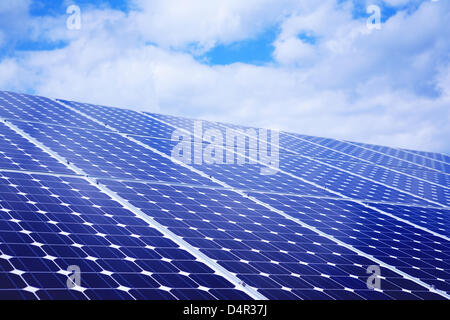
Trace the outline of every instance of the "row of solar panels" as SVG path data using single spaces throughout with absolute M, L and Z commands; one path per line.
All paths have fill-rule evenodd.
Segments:
M 416 299 L 448 298 L 450 291 L 449 193 L 448 184 L 450 157 L 441 154 L 423 153 L 284 133 L 280 133 L 279 167 L 275 175 L 261 175 L 259 170 L 266 165 L 259 158 L 257 165 L 175 164 L 170 154 L 178 141 L 170 140 L 176 128 L 194 133 L 194 120 L 10 93 L 0 91 L 0 154 L 0 298 L 16 298 L 221 299 L 261 298 L 278 299 Z M 367 285 L 367 266 L 381 265 L 382 282 L 380 290 L 370 290 Z M 67 289 L 67 268 L 72 265 L 79 266 L 82 272 L 81 287 Z M 244 130 L 251 128 L 202 121 L 203 129 L 214 129 L 225 134 L 225 129 Z M 250 150 L 243 150 L 243 155 L 249 162 Z

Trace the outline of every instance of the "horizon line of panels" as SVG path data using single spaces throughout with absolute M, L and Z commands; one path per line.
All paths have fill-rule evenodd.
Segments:
M 63 106 L 59 103 L 48 98 L 23 94 L 19 94 L 10 92 L 0 91 L 0 117 L 10 120 L 17 120 L 41 122 L 46 123 L 65 126 L 72 126 L 89 129 L 105 130 L 105 128 L 90 120 Z
M 158 138 L 170 139 L 173 132 L 174 128 L 163 123 L 152 119 L 132 110 L 81 103 L 64 100 L 58 100 L 65 104 L 78 109 L 90 116 L 95 118 L 99 118 L 108 125 L 122 132 L 131 134 L 155 137 Z M 168 122 L 178 127 L 184 128 L 192 133 L 194 129 L 193 124 L 196 120 L 192 119 L 151 113 L 145 112 L 150 116 L 160 120 Z M 221 128 L 223 129 L 230 128 L 237 130 L 258 129 L 249 127 L 214 122 L 206 121 L 201 121 L 207 128 Z M 393 158 L 390 154 L 385 155 L 389 158 L 382 157 L 384 161 L 381 164 L 385 162 L 389 165 L 395 164 L 408 167 L 412 169 L 425 168 L 420 164 L 415 164 Z M 342 158 L 348 160 L 354 160 L 354 158 L 346 156 L 336 152 L 331 155 L 338 159 Z M 130 127 L 124 124 L 132 121 L 135 125 L 130 131 Z M 401 149 L 390 149 L 402 152 Z M 303 137 L 308 138 L 309 136 L 297 135 Z M 367 153 L 369 150 L 365 150 Z M 413 161 L 414 159 L 408 159 Z
M 154 128 L 154 123 L 157 122 L 133 111 L 113 108 L 109 107 L 100 107 L 102 114 L 102 118 L 106 118 L 109 123 L 115 122 L 114 123 L 115 128 L 121 131 L 124 131 L 125 123 L 120 119 L 126 119 L 127 127 L 128 132 L 133 132 L 134 127 L 129 125 L 133 119 L 139 119 L 139 128 L 143 128 L 144 132 L 137 130 L 138 134 L 144 134 L 147 129 L 146 124 Z M 136 137 L 134 138 L 145 142 L 155 148 L 168 154 L 171 149 L 166 141 L 161 141 L 148 139 L 141 137 Z M 379 190 L 371 190 L 369 187 L 367 194 L 369 199 L 389 202 L 390 199 L 393 203 L 391 194 L 384 195 L 382 198 L 376 196 L 377 192 L 379 195 Z M 81 108 L 83 112 L 88 111 L 90 116 L 95 116 L 96 106 L 90 105 L 75 103 L 75 105 Z M 355 192 L 350 186 L 347 194 L 345 195 L 355 198 L 366 198 Z M 256 187 L 247 185 L 244 183 L 240 182 L 233 186 L 240 189 L 250 189 Z M 171 132 L 173 129 L 163 124 L 161 124 L 165 132 Z M 427 203 L 416 199 L 418 205 L 427 205 Z M 175 125 L 181 125 L 184 121 L 184 119 L 178 121 Z M 433 190 L 428 190 L 428 194 L 434 197 Z M 406 203 L 410 203 L 410 197 L 405 200 L 400 200 Z M 343 192 L 342 188 L 339 188 L 342 190 L 336 189 L 339 192 Z M 255 171 L 250 175 L 255 176 Z M 68 105 L 70 102 L 65 101 Z M 359 183 L 361 183 L 361 179 L 359 179 Z M 381 187 L 381 189 L 385 189 L 385 187 Z M 375 192 L 375 196 L 371 194 Z M 149 143 L 150 140 L 154 143 Z
M 99 118 L 107 124 L 122 132 L 138 135 L 155 137 L 167 139 L 171 139 L 171 135 L 174 131 L 173 127 L 168 126 L 161 122 L 152 119 L 134 111 L 130 110 L 79 103 L 61 100 L 64 103 L 72 107 L 77 108 L 91 117 Z M 436 183 L 447 184 L 449 179 L 448 175 L 444 175 L 433 171 L 425 173 L 422 171 L 416 172 L 421 166 L 412 164 L 401 160 L 395 159 L 396 163 L 406 164 L 406 168 L 416 169 L 416 171 L 405 171 L 408 169 L 403 169 L 405 173 L 412 175 L 418 175 L 418 177 Z M 154 114 L 148 114 L 158 119 L 166 121 L 177 127 L 181 127 L 191 132 L 194 130 L 193 125 L 194 120 Z M 327 157 L 330 157 L 330 152 L 334 159 L 342 159 L 346 161 L 354 161 L 354 158 L 310 144 L 308 144 L 308 150 L 314 150 L 325 151 L 328 153 Z M 233 129 L 249 129 L 247 127 L 227 125 L 209 122 L 203 122 L 205 130 L 209 128 L 222 129 L 229 127 Z M 398 180 L 398 177 L 411 180 L 411 178 L 394 172 L 388 172 L 390 176 L 387 180 L 388 184 L 392 180 Z M 372 167 L 372 171 L 381 170 L 385 172 L 388 170 Z M 131 121 L 134 125 L 132 128 L 128 125 Z M 422 182 L 418 180 L 412 180 L 417 184 Z M 429 194 L 423 195 L 419 193 L 418 196 L 429 196 Z M 321 154 L 314 154 L 314 156 L 321 156 Z M 369 161 L 362 158 L 361 161 Z M 363 165 L 367 169 L 369 165 Z M 367 149 L 365 153 L 370 153 Z M 332 161 L 330 164 L 336 165 Z M 284 138 L 283 133 L 281 138 Z M 393 161 L 391 156 L 390 161 Z
M 377 182 L 385 184 L 392 187 L 402 187 L 407 191 L 420 197 L 440 203 L 446 206 L 450 203 L 450 193 L 449 189 L 399 173 L 380 167 L 365 165 L 361 165 L 359 169 L 361 173 L 366 173 L 376 183 L 366 182 L 367 178 L 362 178 L 346 173 L 348 179 L 357 180 L 357 185 L 365 185 L 370 184 L 372 189 L 387 188 L 376 184 Z M 288 172 L 295 174 L 304 174 L 304 172 L 300 172 L 296 166 L 292 166 L 293 164 L 301 166 L 301 163 L 308 163 L 314 167 L 319 167 L 324 171 L 329 171 L 331 167 L 326 167 L 316 160 L 303 157 L 298 157 L 284 152 L 279 154 L 281 167 Z M 312 152 L 316 150 L 323 153 L 330 153 L 341 159 L 352 160 L 354 159 L 341 153 L 331 151 L 325 148 L 293 138 L 289 140 L 295 139 L 297 143 L 301 143 L 306 151 Z M 187 119 L 174 119 L 174 117 L 166 116 L 154 115 L 172 124 L 177 127 L 186 127 L 191 128 L 193 120 Z M 342 173 L 337 169 L 331 169 L 333 175 L 328 178 L 338 178 Z M 344 161 L 340 168 L 349 171 L 349 166 Z M 280 145 L 282 148 L 286 142 L 282 139 L 286 136 L 281 135 L 280 140 Z M 339 191 L 339 187 L 331 185 L 331 189 L 335 191 Z M 223 130 L 224 125 L 219 125 L 215 127 Z M 299 151 L 296 149 L 290 149 L 287 151 Z M 146 139 L 138 136 L 137 140 Z M 239 128 L 244 128 L 239 126 L 233 126 Z M 210 126 L 215 126 L 212 122 Z M 320 155 L 315 152 L 315 156 Z M 328 163 L 334 166 L 334 163 Z M 368 189 L 369 193 L 372 190 Z M 384 196 L 389 198 L 389 195 Z M 440 179 L 446 178 L 445 176 Z M 325 187 L 330 188 L 330 186 Z
M 394 197 L 390 194 L 392 190 L 388 189 L 383 186 L 376 185 L 363 179 L 355 178 L 353 180 L 357 180 L 357 190 L 360 189 L 367 195 L 362 197 L 362 192 L 355 192 L 355 190 L 350 190 L 349 189 L 350 193 L 343 193 L 349 197 L 365 199 L 375 201 L 387 201 L 394 202 L 399 201 L 398 197 Z M 144 179 L 148 176 L 144 169 L 140 168 L 132 173 L 127 172 L 125 175 L 124 170 L 119 166 L 123 164 L 123 162 L 118 164 L 120 165 L 115 167 L 110 160 L 108 164 L 109 168 L 104 168 L 100 169 L 97 164 L 90 163 L 91 167 L 89 171 L 84 168 L 91 176 L 102 177 L 132 178 Z M 158 121 L 153 121 L 149 118 L 133 111 L 113 108 L 109 107 L 101 107 L 102 113 L 102 118 L 108 119 L 108 115 L 111 110 L 119 113 L 119 115 L 115 114 L 112 118 L 116 118 L 116 122 L 119 121 L 117 117 L 120 115 L 120 119 L 124 118 L 127 120 L 128 128 L 130 122 L 139 119 L 139 126 L 142 126 L 147 123 L 147 125 L 144 130 L 147 130 L 148 124 L 149 123 L 152 125 L 149 127 L 155 127 L 155 123 Z M 448 197 L 448 192 L 444 194 L 443 198 L 441 192 L 436 193 L 432 186 L 431 190 L 427 190 L 423 191 L 423 184 L 421 185 L 414 185 L 409 188 L 415 188 L 415 192 L 420 196 L 425 196 L 425 197 L 433 200 L 437 200 L 442 203 L 446 204 Z M 342 179 L 340 172 L 333 171 L 333 176 L 325 178 L 327 179 L 330 178 L 330 182 L 334 180 L 338 182 Z M 252 189 L 253 187 L 248 185 L 248 181 L 245 183 L 240 183 L 235 187 L 246 189 Z M 341 187 L 337 187 L 333 189 L 333 185 L 325 184 L 324 187 L 327 188 L 331 187 L 332 190 L 339 192 L 346 191 Z M 167 128 L 169 127 L 161 123 L 161 128 L 166 132 L 170 132 L 169 129 L 173 131 L 173 128 Z M 305 194 L 304 191 L 300 191 L 298 187 L 288 191 L 290 192 L 298 192 L 301 194 Z M 87 107 L 91 113 L 95 113 L 95 107 L 91 105 L 87 105 Z M 286 183 L 285 183 L 273 190 L 279 192 L 282 188 L 286 186 Z M 72 133 L 76 131 L 80 132 L 82 129 L 72 128 L 67 129 L 72 131 Z M 392 183 L 400 184 L 396 179 L 391 177 L 390 179 Z M 70 160 L 80 162 L 81 161 L 80 157 L 75 157 Z M 285 161 L 281 161 L 288 170 L 292 170 L 292 166 L 286 166 Z M 378 189 L 387 190 L 390 191 L 386 194 L 381 193 Z M 416 199 L 414 200 L 419 204 L 426 205 L 426 202 L 421 202 Z M 104 136 L 109 134 L 107 133 L 101 132 L 96 134 L 102 135 Z M 165 141 L 156 141 L 159 145 L 163 145 Z M 404 202 L 408 202 L 411 200 L 407 196 L 407 200 L 399 200 Z M 39 126 L 39 124 L 28 124 L 28 126 Z M 321 193 L 313 192 L 312 195 L 321 195 Z M 299 159 L 294 159 L 297 165 L 299 165 Z M 287 178 L 288 183 L 292 183 L 292 179 Z M 123 117 L 123 113 L 128 114 L 128 117 Z M 349 181 L 344 181 L 344 184 L 349 185 Z M 73 141 L 67 142 L 66 138 L 66 145 L 72 143 Z M 51 127 L 54 128 L 61 130 L 62 129 L 55 126 Z M 297 171 L 292 173 L 297 175 L 300 173 L 296 170 Z M 77 107 L 79 107 L 84 104 L 77 104 Z M 322 194 L 327 195 L 327 192 L 322 192 Z M 187 120 L 183 119 L 179 120 L 184 122 Z M 145 138 L 137 137 L 138 140 Z M 272 189 L 266 189 L 262 188 L 262 190 L 270 190 Z M 282 157 L 286 157 L 288 156 L 283 154 Z M 130 143 L 127 139 L 125 143 Z M 114 171 L 111 175 L 109 171 Z M 117 123 L 114 123 L 114 126 L 117 126 Z M 133 129 L 128 131 L 133 131 L 134 127 L 133 125 Z M 169 179 L 169 181 L 173 181 L 173 179 Z M 317 188 L 313 188 L 315 192 Z M 252 175 L 256 174 L 253 171 Z M 178 126 L 181 123 L 177 123 Z M 123 126 L 119 128 L 121 130 Z M 328 171 L 328 168 L 324 169 Z M 355 181 L 351 182 L 355 184 Z M 368 183 L 369 187 L 366 187 Z M 65 103 L 70 104 L 66 101 Z M 101 139 L 104 141 L 106 139 Z M 301 189 L 306 189 L 304 188 L 299 188 Z M 227 171 L 227 167 L 225 170 Z M 312 193 L 305 193 L 310 194 Z M 446 199 L 439 199 L 444 198 Z M 167 149 L 166 152 L 167 155 Z
M 380 147 L 373 145 L 361 143 L 344 141 L 328 138 L 323 138 L 291 133 L 287 133 L 287 139 L 295 139 L 290 142 L 298 142 L 298 151 L 305 152 L 304 147 L 305 146 L 309 146 L 308 141 L 318 147 L 325 147 L 330 149 L 331 154 L 340 153 L 344 153 L 362 159 L 360 160 L 372 161 L 386 166 L 412 168 L 410 169 L 421 167 L 426 169 L 440 171 L 444 173 L 450 173 L 450 164 L 428 158 L 418 155 L 414 155 L 400 149 L 395 149 L 387 147 Z M 398 151 L 395 153 L 388 153 L 389 150 Z M 329 149 L 321 148 L 324 152 Z
M 450 293 L 450 242 L 427 232 L 387 216 L 380 214 L 374 210 L 348 200 L 336 200 L 309 198 L 305 196 L 270 194 L 250 194 L 259 200 L 272 206 L 338 239 L 349 245 L 386 263 L 440 290 Z M 446 226 L 450 226 L 447 221 Z
M 58 103 L 50 99 L 43 97 L 0 91 L 0 117 L 11 119 L 42 122 L 53 124 L 67 125 L 100 130 L 105 130 L 105 127 L 98 124 L 72 111 Z M 363 146 L 366 148 L 381 149 L 376 151 L 384 153 L 387 151 L 395 153 L 395 157 L 400 157 L 400 154 L 407 155 L 407 158 L 412 156 L 411 152 L 416 154 L 416 158 L 428 160 L 435 158 L 450 165 L 450 156 L 442 154 L 410 150 L 396 149 L 387 147 L 354 142 L 350 143 Z M 85 113 L 92 116 L 97 115 L 91 111 L 96 110 L 101 113 L 106 110 L 102 117 L 112 110 L 122 117 L 126 114 L 130 117 L 137 121 L 140 117 L 135 117 L 138 113 L 131 110 L 97 106 L 57 99 L 61 102 L 80 109 Z M 180 121 L 184 122 L 193 120 L 185 118 L 155 114 L 149 114 L 162 120 Z M 251 127 L 238 126 L 230 124 L 210 123 L 220 125 L 227 127 L 232 127 L 235 129 L 246 129 Z M 297 134 L 289 133 L 304 138 L 322 139 L 332 141 L 333 139 L 320 138 Z M 150 127 L 143 124 L 141 134 L 148 135 Z M 115 124 L 113 118 L 109 118 L 107 124 L 117 128 L 117 121 Z M 159 130 L 155 130 L 151 133 L 158 137 Z M 165 133 L 162 137 L 167 138 L 170 136 Z M 407 159 L 411 161 L 415 161 L 418 159 Z M 103 108 L 104 110 L 97 110 Z M 135 112 L 133 114 L 128 112 Z M 386 155 L 390 156 L 388 152 Z
M 109 107 L 63 101 L 66 104 L 78 109 L 90 116 L 102 121 L 120 131 L 138 135 L 135 139 L 148 142 L 150 140 L 142 136 L 149 135 L 149 129 L 151 137 L 170 139 L 169 134 L 173 133 L 174 129 L 169 126 L 138 113 L 131 110 L 120 109 Z M 447 206 L 450 201 L 450 190 L 398 173 L 390 171 L 380 167 L 372 167 L 364 166 L 358 170 L 362 173 L 368 173 L 373 180 L 395 187 L 403 187 L 408 191 L 420 197 L 438 202 Z M 180 127 L 193 132 L 194 128 L 193 124 L 194 120 L 152 114 L 152 116 L 170 123 L 176 127 Z M 388 194 L 382 195 L 381 198 L 372 197 L 368 199 L 387 201 L 392 191 L 383 186 L 364 181 L 365 179 L 354 177 L 353 181 L 357 180 L 359 186 L 371 185 L 365 190 L 369 195 L 373 192 L 377 194 L 377 190 L 381 189 L 388 190 Z M 206 127 L 224 129 L 223 125 L 208 122 L 204 122 Z M 341 179 L 339 171 L 333 170 L 333 179 Z M 163 141 L 155 141 L 155 144 L 162 145 L 168 143 L 174 145 L 174 143 Z M 290 157 L 289 164 L 294 161 L 298 164 L 301 160 Z M 346 196 L 359 198 L 360 194 L 354 193 Z M 332 185 L 331 189 L 338 192 L 343 191 Z M 313 149 L 319 149 L 322 147 L 309 144 L 313 146 Z M 346 157 L 339 153 L 334 153 L 341 158 Z M 288 156 L 282 152 L 281 156 L 286 159 Z M 322 171 L 330 169 L 321 166 Z M 347 167 L 342 169 L 348 170 L 355 166 Z M 289 170 L 292 168 L 284 164 Z M 427 203 L 421 200 L 422 205 Z M 353 158 L 346 156 L 347 160 Z M 235 126 L 231 128 L 239 128 L 239 126 Z M 168 150 L 164 151 L 169 155 Z M 313 166 L 320 166 L 317 163 Z M 329 152 L 329 150 L 322 148 L 324 150 Z M 280 162 L 283 166 L 284 161 Z M 156 130 L 159 134 L 154 133 Z M 330 188 L 327 184 L 325 187 Z
M 308 159 L 302 156 L 301 159 L 289 154 L 289 152 L 295 152 L 295 154 L 300 154 L 299 149 L 290 147 L 286 152 L 281 152 L 280 157 L 286 159 L 294 159 L 295 163 L 304 162 L 314 163 L 319 162 L 323 162 L 334 167 L 359 174 L 376 182 L 379 182 L 395 188 L 402 188 L 411 193 L 423 198 L 438 202 L 447 206 L 450 200 L 450 193 L 449 189 L 442 186 L 433 184 L 434 183 L 440 183 L 446 186 L 450 178 L 447 174 L 440 174 L 434 171 L 428 171 L 429 174 L 424 177 L 423 171 L 420 174 L 420 178 L 431 178 L 430 183 L 381 167 L 369 162 L 369 159 L 361 158 L 361 163 L 355 163 L 355 159 L 349 156 L 313 144 L 306 141 L 302 141 L 286 136 L 282 134 L 280 137 L 280 147 L 287 144 L 296 146 L 294 142 L 302 144 L 302 151 L 306 153 L 310 152 L 314 159 Z M 177 126 L 189 123 L 189 120 L 182 119 L 174 122 Z M 333 159 L 325 160 L 318 158 L 325 155 L 328 157 L 333 156 Z M 234 129 L 239 128 L 245 131 L 246 127 L 238 126 L 228 126 Z M 288 168 L 293 168 L 282 161 L 281 164 Z M 172 121 L 172 117 L 163 117 L 168 121 Z M 415 172 L 409 172 L 404 169 L 404 173 L 410 174 Z M 286 138 L 288 138 L 290 143 L 286 143 Z M 414 168 L 414 164 L 407 164 Z M 335 159 L 337 158 L 343 159 L 340 161 Z
M 310 150 L 319 150 L 329 156 L 319 159 L 323 162 L 346 169 L 350 166 L 361 165 L 370 167 L 371 166 L 381 165 L 390 169 L 414 176 L 418 178 L 427 180 L 431 182 L 443 185 L 448 185 L 449 177 L 448 173 L 444 171 L 444 165 L 441 165 L 441 169 L 428 169 L 422 165 L 411 163 L 365 149 L 359 147 L 349 143 L 330 139 L 319 138 L 315 139 L 303 136 L 295 135 L 282 136 L 283 144 L 289 145 L 290 149 L 299 152 L 312 152 Z M 336 160 L 335 154 L 341 154 L 342 151 L 348 154 L 353 154 L 354 157 L 358 157 L 361 161 L 351 158 Z M 308 139 L 315 143 L 319 143 L 324 146 L 318 146 L 307 141 Z M 373 157 L 381 159 L 374 162 Z M 396 174 L 392 170 L 391 175 Z
M 281 133 L 280 138 L 280 145 L 283 149 L 279 154 L 290 153 L 298 154 L 302 156 L 307 155 L 323 162 L 327 162 L 331 165 L 337 166 L 341 163 L 342 169 L 348 169 L 347 165 L 344 161 L 349 162 L 351 166 L 362 166 L 365 168 L 371 168 L 372 171 L 380 170 L 384 173 L 388 172 L 391 180 L 400 178 L 412 180 L 411 178 L 401 174 L 389 171 L 383 168 L 377 167 L 378 164 L 387 166 L 395 170 L 438 184 L 447 185 L 450 178 L 448 174 L 435 171 L 428 169 L 422 165 L 408 162 L 385 155 L 380 155 L 368 150 L 363 150 L 362 154 L 354 154 L 353 157 L 311 143 L 293 138 L 292 136 Z M 180 127 L 186 127 L 192 130 L 192 122 L 195 120 L 182 118 L 152 114 L 152 116 L 173 124 Z M 255 128 L 209 122 L 206 122 L 205 126 L 222 129 L 230 128 L 243 131 Z M 292 145 L 297 146 L 301 145 L 301 149 L 292 149 Z M 331 141 L 337 141 L 332 139 L 316 138 Z M 417 180 L 413 180 L 414 182 L 423 183 Z M 361 164 L 354 165 L 355 161 Z M 353 149 L 358 148 L 353 145 Z M 309 136 L 301 136 L 302 138 Z M 373 157 L 377 158 L 374 161 Z
M 0 171 L 0 299 L 216 299 L 250 299 L 247 295 L 196 258 L 139 218 L 84 179 L 32 174 L 4 172 Z M 82 291 L 67 289 L 67 268 L 74 265 L 80 267 Z
M 348 154 L 352 154 L 365 162 L 363 163 L 354 159 L 347 162 L 341 161 L 334 161 L 334 159 L 321 159 L 322 162 L 325 162 L 348 170 L 348 168 L 361 166 L 366 167 L 373 167 L 372 171 L 379 169 L 374 167 L 377 164 L 383 165 L 384 167 L 410 175 L 427 181 L 445 186 L 449 185 L 450 175 L 443 171 L 438 171 L 439 169 L 430 170 L 425 167 L 401 160 L 390 157 L 370 150 L 364 149 L 351 143 L 331 139 L 317 138 L 303 136 L 300 138 L 320 144 L 327 148 L 331 148 L 340 152 L 344 152 Z M 384 159 L 376 161 L 372 159 L 374 157 Z M 442 165 L 440 169 L 445 170 L 444 165 Z M 291 142 L 293 141 L 293 137 L 289 137 Z M 299 145 L 306 145 L 303 141 Z M 402 175 L 395 174 L 397 177 Z M 395 173 L 392 171 L 391 176 Z
M 450 156 L 446 154 L 437 153 L 431 152 L 419 151 L 415 150 L 403 149 L 404 150 L 407 152 L 414 153 L 421 156 L 426 157 L 440 161 L 444 162 L 448 164 L 450 163 Z

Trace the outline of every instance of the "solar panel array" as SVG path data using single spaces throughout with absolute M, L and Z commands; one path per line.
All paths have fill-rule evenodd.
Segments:
M 269 153 L 280 152 L 277 166 L 261 156 L 263 130 L 222 123 L 203 121 L 201 132 L 196 131 L 196 120 L 6 92 L 0 93 L 0 299 L 374 299 L 448 299 L 450 295 L 450 194 L 449 187 L 450 157 L 443 154 L 407 150 L 279 132 L 279 142 L 270 132 L 267 140 Z M 184 163 L 173 159 L 172 153 L 179 140 L 173 132 L 190 134 L 193 154 L 199 160 L 195 150 L 203 150 L 213 143 L 197 139 L 207 130 L 227 134 L 244 133 L 246 148 L 242 148 L 236 139 L 231 146 L 222 140 L 220 152 L 215 149 L 216 163 Z M 370 266 L 378 266 L 380 285 L 375 288 L 368 286 Z M 71 286 L 74 266 L 79 269 L 80 282 Z M 265 169 L 275 170 L 269 175 L 260 173 Z

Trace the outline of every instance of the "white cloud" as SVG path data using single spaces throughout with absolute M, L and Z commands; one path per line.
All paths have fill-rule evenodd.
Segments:
M 161 3 L 163 13 L 168 10 L 155 24 L 161 32 L 149 31 L 138 33 L 130 20 L 135 15 L 144 15 L 146 8 L 128 15 L 112 10 L 89 10 L 83 13 L 83 29 L 77 33 L 65 30 L 64 18 L 41 20 L 46 27 L 38 29 L 35 36 L 56 39 L 67 39 L 71 44 L 65 48 L 46 52 L 23 53 L 12 59 L 0 62 L 0 88 L 20 91 L 33 89 L 39 94 L 82 101 L 259 126 L 272 127 L 303 133 L 426 150 L 449 151 L 450 83 L 448 24 L 449 3 L 425 3 L 419 10 L 411 14 L 399 14 L 388 21 L 380 31 L 367 31 L 364 19 L 352 20 L 350 4 L 336 10 L 336 1 L 303 2 L 287 17 L 280 8 L 276 13 L 253 13 L 251 26 L 241 19 L 250 15 L 250 6 L 231 1 L 225 9 L 192 7 L 204 19 L 200 24 L 189 17 L 195 13 L 172 12 Z M 172 51 L 168 47 L 185 45 L 196 40 L 201 47 L 210 43 L 232 41 L 250 36 L 262 28 L 266 20 L 275 20 L 284 16 L 274 54 L 277 64 L 256 66 L 238 63 L 226 66 L 208 66 L 196 61 L 190 54 Z M 316 36 L 316 43 L 311 45 L 298 38 L 298 34 L 307 31 Z M 225 17 L 240 17 L 240 24 L 231 23 L 229 31 L 227 18 L 221 24 L 215 19 L 220 12 Z M 171 25 L 174 15 L 185 22 L 186 33 L 181 32 L 181 23 L 176 21 Z M 271 2 L 268 10 L 274 11 L 279 5 Z M 164 35 L 175 35 L 164 44 Z M 161 46 L 146 45 L 151 39 Z
M 188 2 L 184 0 L 134 0 L 135 7 L 139 10 L 133 12 L 130 17 L 145 38 L 164 47 L 183 48 L 194 42 L 202 50 L 208 49 L 219 43 L 229 43 L 255 36 L 266 28 L 281 20 L 285 14 L 298 6 L 298 0 L 280 0 L 276 1 L 270 0 L 224 0 L 192 0 Z

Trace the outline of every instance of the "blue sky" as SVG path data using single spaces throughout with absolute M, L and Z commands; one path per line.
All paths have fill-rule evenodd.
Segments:
M 211 65 L 225 65 L 239 62 L 259 65 L 267 63 L 275 62 L 272 55 L 274 50 L 273 43 L 280 31 L 279 23 L 275 23 L 269 25 L 250 38 L 225 44 L 221 43 L 215 46 L 203 54 L 196 55 L 196 59 L 201 62 Z M 52 1 L 40 0 L 30 1 L 29 13 L 31 17 L 39 17 L 48 16 L 57 17 L 63 15 L 70 4 L 75 4 L 84 9 L 96 8 L 101 9 L 109 8 L 121 11 L 128 14 L 133 7 L 133 3 L 126 0 L 79 0 L 75 1 L 61 0 L 52 0 Z M 25 36 L 16 43 L 12 43 L 8 53 L 13 54 L 15 50 L 23 51 L 36 50 L 51 50 L 61 48 L 69 44 L 65 41 L 33 41 Z M 377 5 L 379 5 L 382 11 L 381 20 L 386 21 L 400 9 L 409 8 L 416 9 L 415 6 L 401 6 L 397 7 L 381 2 Z M 355 5 L 352 16 L 356 19 L 368 18 L 371 15 L 366 12 L 366 6 L 364 1 L 354 1 Z M 299 33 L 298 37 L 303 40 L 311 43 L 315 40 L 313 36 L 306 33 Z M 345 0 L 337 1 L 342 3 L 349 2 Z M 191 46 L 196 46 L 194 42 Z
M 246 1 L 192 0 L 79 0 L 69 1 L 18 0 L 0 3 L 0 89 L 31 93 L 95 103 L 295 131 L 301 133 L 449 153 L 450 79 L 449 1 L 391 0 L 356 1 L 346 0 L 250 0 Z M 81 30 L 68 30 L 66 9 L 73 4 L 81 7 Z M 366 24 L 371 14 L 366 11 L 369 5 L 377 5 L 381 13 L 380 29 L 371 29 Z

